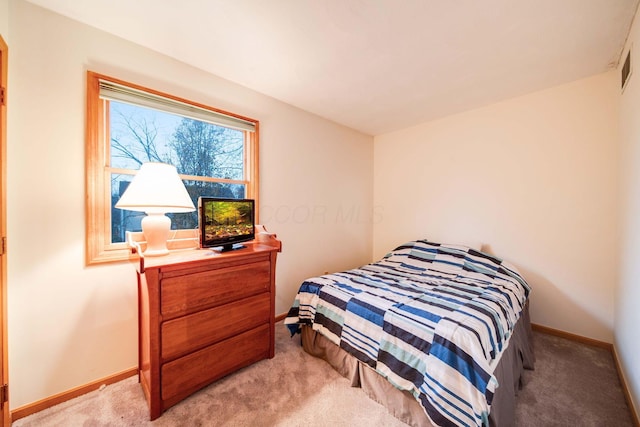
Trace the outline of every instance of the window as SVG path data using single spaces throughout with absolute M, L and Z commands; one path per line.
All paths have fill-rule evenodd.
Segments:
M 246 198 L 258 199 L 258 122 L 254 120 L 88 71 L 87 80 L 87 133 L 86 156 L 87 228 L 86 242 L 87 264 L 128 259 L 128 250 L 125 240 L 125 231 L 140 231 L 140 223 L 143 213 L 116 209 L 115 204 L 143 162 L 165 162 L 176 167 L 195 205 L 199 196 Z M 179 230 L 196 230 L 198 223 L 197 212 L 177 214 L 166 214 L 172 218 L 172 228 Z

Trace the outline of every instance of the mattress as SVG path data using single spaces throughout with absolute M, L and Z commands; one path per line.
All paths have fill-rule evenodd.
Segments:
M 514 338 L 517 325 L 529 322 L 520 322 L 527 310 L 530 287 L 514 266 L 499 258 L 467 247 L 419 240 L 399 246 L 377 262 L 355 269 L 308 279 L 302 283 L 285 321 L 294 333 L 305 325 L 384 379 L 394 387 L 413 396 L 430 422 L 436 425 L 489 425 L 489 414 L 500 383 L 496 375 L 499 364 Z
M 426 416 L 423 409 L 413 395 L 406 391 L 399 390 L 368 366 L 334 344 L 309 326 L 301 327 L 301 342 L 304 349 L 308 354 L 325 360 L 338 372 L 350 381 L 352 387 L 360 387 L 368 397 L 381 404 L 395 417 L 411 426 L 420 427 L 429 427 L 434 426 Z M 495 394 L 489 415 L 489 426 L 515 426 L 515 408 L 517 395 L 523 384 L 523 369 L 534 369 L 535 356 L 531 332 L 528 304 L 516 326 L 508 347 L 502 356 L 494 374 L 499 384 Z

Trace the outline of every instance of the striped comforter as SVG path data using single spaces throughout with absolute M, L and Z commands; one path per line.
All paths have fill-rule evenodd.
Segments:
M 308 325 L 375 370 L 399 389 L 409 391 L 419 402 L 432 423 L 442 426 L 458 425 L 487 425 L 493 395 L 498 385 L 493 372 L 525 305 L 531 288 L 512 265 L 493 256 L 462 246 L 441 244 L 420 240 L 402 245 L 377 262 L 352 270 L 308 279 L 302 284 L 285 321 L 294 334 L 302 323 Z

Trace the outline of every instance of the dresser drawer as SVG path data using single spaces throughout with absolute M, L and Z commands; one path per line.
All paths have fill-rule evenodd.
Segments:
M 267 260 L 231 267 L 201 271 L 196 273 L 174 276 L 161 279 L 160 289 L 161 295 L 161 312 L 164 320 L 206 308 L 224 304 L 249 296 L 270 290 L 271 278 L 271 263 Z
M 161 354 L 163 360 L 168 360 L 233 336 L 262 324 L 269 323 L 271 293 L 263 293 L 248 298 L 167 321 L 162 324 Z
M 163 365 L 161 372 L 162 380 L 161 395 L 166 407 L 170 406 L 185 397 L 213 381 L 255 362 L 268 357 L 270 344 L 270 334 L 269 325 L 264 325 L 256 328 Z

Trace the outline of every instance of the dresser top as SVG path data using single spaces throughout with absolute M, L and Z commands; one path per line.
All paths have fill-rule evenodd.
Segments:
M 222 252 L 213 248 L 194 248 L 191 241 L 188 248 L 171 250 L 169 254 L 160 256 L 144 256 L 144 242 L 141 243 L 134 238 L 141 238 L 142 233 L 129 233 L 130 236 L 128 242 L 131 248 L 130 261 L 136 264 L 138 270 L 141 274 L 148 268 L 154 268 L 189 263 L 196 263 L 209 260 L 218 259 L 231 260 L 261 253 L 276 252 L 281 252 L 282 248 L 282 244 L 275 234 L 267 232 L 263 226 L 256 226 L 256 239 L 251 241 L 242 243 L 242 247 L 230 251 Z M 190 241 L 193 239 L 182 239 Z

